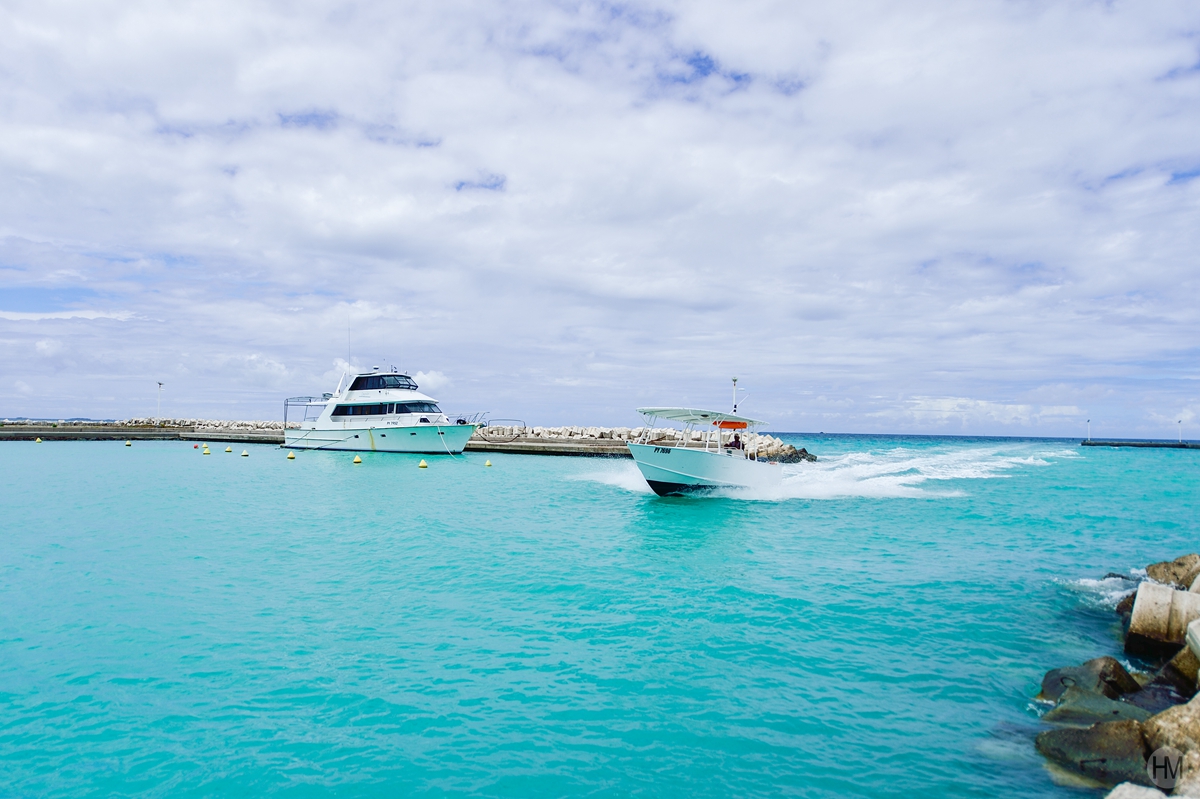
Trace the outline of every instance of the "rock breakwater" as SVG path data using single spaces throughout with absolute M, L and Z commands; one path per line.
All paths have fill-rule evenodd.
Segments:
M 221 430 L 284 430 L 284 423 L 280 421 L 265 421 L 223 420 L 192 418 L 160 418 L 138 417 L 125 420 L 58 420 L 6 419 L 0 420 L 0 425 L 8 427 L 48 427 L 64 429 L 105 427 L 116 428 L 168 428 L 189 431 L 199 431 L 208 429 Z M 300 423 L 288 422 L 287 429 L 296 429 L 300 428 Z
M 1055 705 L 1041 717 L 1051 728 L 1036 735 L 1036 749 L 1058 767 L 1115 788 L 1108 799 L 1167 796 L 1159 788 L 1178 796 L 1200 796 L 1200 696 L 1197 692 L 1200 673 L 1200 555 L 1190 554 L 1174 560 L 1147 566 L 1147 578 L 1139 582 L 1115 573 L 1106 576 L 1129 581 L 1131 593 L 1116 606 L 1123 623 L 1123 650 L 1140 666 L 1132 671 L 1112 656 L 1102 656 L 1077 666 L 1052 669 L 1045 675 L 1037 700 Z
M 475 439 L 496 442 L 523 440 L 554 442 L 636 442 L 646 438 L 647 443 L 661 443 L 677 446 L 688 444 L 701 445 L 704 435 L 696 430 L 687 435 L 683 431 L 671 428 L 572 426 L 557 427 L 489 425 L 476 430 Z M 747 432 L 740 435 L 747 452 L 756 453 L 763 459 L 785 463 L 816 461 L 816 457 L 803 448 L 798 449 L 771 435 Z

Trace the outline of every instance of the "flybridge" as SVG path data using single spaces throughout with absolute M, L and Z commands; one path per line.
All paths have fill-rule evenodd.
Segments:
M 356 376 L 349 389 L 350 391 L 396 389 L 415 390 L 419 387 L 407 374 L 371 374 Z

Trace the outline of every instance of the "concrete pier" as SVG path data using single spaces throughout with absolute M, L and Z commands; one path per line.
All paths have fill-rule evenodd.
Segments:
M 0 425 L 0 441 L 27 440 L 59 441 L 68 440 L 175 440 L 222 443 L 284 444 L 283 431 L 279 422 L 227 422 L 228 426 L 218 426 L 219 422 L 207 421 L 203 424 L 183 424 L 186 420 L 173 420 L 173 424 L 154 425 L 139 419 L 126 422 L 5 422 Z M 486 427 L 476 431 L 465 447 L 466 452 L 625 458 L 632 457 L 626 444 L 640 430 L 625 428 L 542 428 Z M 654 439 L 676 447 L 682 443 L 682 437 L 666 429 L 654 432 Z M 794 453 L 794 449 L 775 438 L 765 437 L 763 442 L 771 442 Z M 689 445 L 698 446 L 699 442 L 692 440 Z
M 468 442 L 465 448 L 466 452 L 486 452 L 549 455 L 563 455 L 601 457 L 632 457 L 625 441 L 606 439 L 549 439 L 526 436 L 515 437 L 506 436 L 491 440 L 477 433 Z
M 44 441 L 84 440 L 180 440 L 237 443 L 267 443 L 282 444 L 284 440 L 282 430 L 197 429 L 193 426 L 126 425 L 102 423 L 23 424 L 19 423 L 7 423 L 0 426 L 0 441 L 33 440 L 40 438 Z
M 1081 442 L 1081 446 L 1094 447 L 1124 447 L 1147 448 L 1194 449 L 1200 449 L 1200 443 L 1194 442 L 1118 440 L 1085 440 Z
M 128 425 L 109 423 L 83 423 L 39 424 L 7 423 L 0 427 L 0 441 L 31 441 L 40 438 L 44 441 L 87 440 L 175 440 L 229 443 L 284 444 L 282 430 L 259 430 L 210 428 L 198 429 L 194 426 L 172 426 Z M 553 440 L 505 435 L 493 440 L 478 432 L 466 445 L 466 452 L 476 452 L 605 457 L 631 457 L 624 441 L 596 439 L 563 439 Z

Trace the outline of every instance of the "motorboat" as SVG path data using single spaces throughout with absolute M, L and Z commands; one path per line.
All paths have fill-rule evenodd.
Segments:
M 453 420 L 440 409 L 436 400 L 418 391 L 418 386 L 411 376 L 393 369 L 382 371 L 377 367 L 371 372 L 343 374 L 334 392 L 317 397 L 293 397 L 286 400 L 284 409 L 285 447 L 296 449 L 361 451 L 432 454 L 460 454 L 477 427 L 472 421 L 462 418 Z
M 761 459 L 753 445 L 747 446 L 741 439 L 741 432 L 766 423 L 733 413 L 681 407 L 637 408 L 647 422 L 640 437 L 627 445 L 639 469 L 653 491 L 660 496 L 700 493 L 725 488 L 770 489 L 781 485 L 781 464 Z M 656 425 L 659 420 L 682 423 L 682 437 L 666 437 Z

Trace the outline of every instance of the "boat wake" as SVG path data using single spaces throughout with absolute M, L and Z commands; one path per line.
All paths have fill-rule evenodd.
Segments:
M 783 478 L 780 486 L 770 489 L 731 489 L 715 491 L 712 495 L 744 500 L 775 501 L 791 499 L 886 498 L 943 498 L 963 495 L 961 488 L 945 485 L 949 480 L 1003 478 L 1016 469 L 1051 465 L 1053 459 L 1075 454 L 1030 447 L 997 447 L 950 448 L 937 450 L 899 447 L 887 450 L 858 452 L 822 457 L 817 462 L 783 465 Z M 652 494 L 635 463 L 626 462 L 606 464 L 603 469 L 578 475 L 577 479 L 600 483 L 636 493 Z

